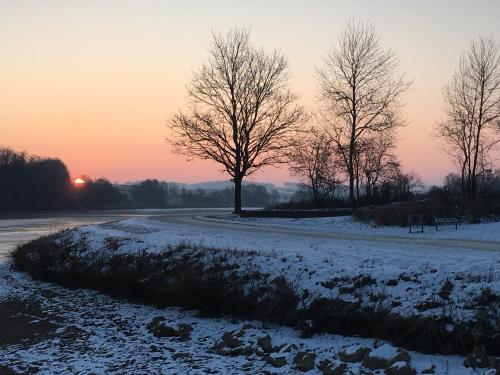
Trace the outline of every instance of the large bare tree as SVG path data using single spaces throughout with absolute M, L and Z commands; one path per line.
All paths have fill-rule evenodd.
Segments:
M 290 150 L 288 164 L 292 174 L 302 179 L 302 186 L 306 188 L 312 192 L 313 202 L 317 203 L 324 199 L 333 197 L 336 189 L 341 183 L 338 159 L 333 147 L 331 138 L 323 131 L 317 128 L 311 128 L 307 133 L 300 137 L 296 138 Z
M 460 170 L 462 194 L 463 198 L 474 198 L 477 193 L 477 179 L 483 172 L 488 162 L 488 154 L 498 141 L 497 131 L 500 130 L 500 52 L 499 47 L 492 38 L 480 37 L 476 40 L 472 41 L 468 50 L 461 57 L 459 66 L 445 92 L 445 120 L 438 124 L 439 135 L 445 140 L 446 150 L 454 159 Z
M 241 186 L 243 178 L 266 166 L 283 162 L 292 136 L 303 116 L 303 109 L 296 104 L 297 96 L 288 88 L 289 74 L 287 61 L 284 56 L 277 52 L 267 53 L 261 48 L 256 48 L 250 43 L 248 30 L 235 29 L 223 35 L 214 33 L 208 61 L 194 74 L 191 82 L 188 86 L 188 94 L 190 101 L 189 109 L 176 115 L 169 124 L 176 137 L 173 141 L 178 151 L 190 157 L 197 157 L 214 161 L 220 164 L 233 180 L 235 188 L 235 213 L 241 212 Z
M 375 133 L 386 131 L 403 125 L 399 112 L 401 105 L 400 99 L 411 84 L 403 76 L 397 74 L 398 60 L 392 51 L 383 49 L 380 44 L 379 38 L 371 24 L 351 21 L 347 25 L 346 29 L 341 35 L 336 46 L 330 51 L 324 61 L 324 66 L 318 70 L 320 89 L 320 98 L 324 108 L 324 116 L 327 122 L 327 127 L 345 164 L 346 172 L 349 178 L 349 198 L 352 208 L 356 209 L 356 200 L 354 192 L 356 181 L 355 160 L 362 143 L 362 139 Z

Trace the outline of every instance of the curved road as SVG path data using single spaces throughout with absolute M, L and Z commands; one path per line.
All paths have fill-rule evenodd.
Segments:
M 337 240 L 378 242 L 393 243 L 405 245 L 410 243 L 414 245 L 475 250 L 500 251 L 500 242 L 457 239 L 417 238 L 380 235 L 374 235 L 306 230 L 293 227 L 288 228 L 286 227 L 263 224 L 234 222 L 229 219 L 227 220 L 202 216 L 217 213 L 229 213 L 230 211 L 219 210 L 213 212 L 209 210 L 204 211 L 198 210 L 193 211 L 175 212 L 160 215 L 150 216 L 150 219 L 166 222 L 197 227 L 255 233 L 261 235 L 271 234 L 286 235 L 310 238 Z
M 185 225 L 202 229 L 207 228 L 239 232 L 254 233 L 260 235 L 281 235 L 330 240 L 365 241 L 382 243 L 411 244 L 436 247 L 494 251 L 500 251 L 500 242 L 454 239 L 418 238 L 356 233 L 345 233 L 308 230 L 304 229 L 251 223 L 240 223 L 228 220 L 212 219 L 205 216 L 221 214 L 228 214 L 232 211 L 228 209 L 159 209 L 157 210 L 117 210 L 86 212 L 67 212 L 0 217 L 0 260 L 6 257 L 9 251 L 13 249 L 15 245 L 37 237 L 63 229 L 77 226 L 100 223 L 134 217 L 147 217 L 159 221 Z

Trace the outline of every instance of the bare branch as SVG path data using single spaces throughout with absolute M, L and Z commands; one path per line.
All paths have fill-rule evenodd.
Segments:
M 351 204 L 355 209 L 354 185 L 359 183 L 356 179 L 354 160 L 364 139 L 372 137 L 374 133 L 387 132 L 391 134 L 391 130 L 403 124 L 399 111 L 401 107 L 401 97 L 409 89 L 411 82 L 406 81 L 403 75 L 397 75 L 398 60 L 392 51 L 383 49 L 380 44 L 379 38 L 374 29 L 369 23 L 359 23 L 349 22 L 345 31 L 341 34 L 337 46 L 331 50 L 325 59 L 323 68 L 318 70 L 318 75 L 320 87 L 320 98 L 323 105 L 323 110 L 327 113 L 329 132 L 344 160 L 346 172 L 349 176 L 349 195 Z

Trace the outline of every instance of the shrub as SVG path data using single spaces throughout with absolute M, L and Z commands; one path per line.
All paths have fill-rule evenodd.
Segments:
M 252 252 L 245 252 L 186 245 L 170 246 L 160 253 L 143 252 L 132 254 L 117 253 L 113 251 L 89 252 L 84 240 L 74 243 L 64 234 L 46 236 L 18 247 L 12 254 L 13 265 L 20 271 L 27 272 L 35 278 L 58 283 L 70 287 L 87 287 L 102 291 L 114 296 L 126 298 L 135 302 L 149 303 L 158 306 L 179 306 L 197 310 L 206 315 L 232 314 L 247 318 L 267 320 L 285 324 L 292 324 L 294 320 L 290 313 L 295 311 L 298 299 L 292 288 L 284 277 L 273 278 L 260 272 L 256 266 L 249 262 L 242 268 L 242 263 L 251 258 Z M 110 250 L 116 250 L 117 242 L 107 237 L 105 242 Z

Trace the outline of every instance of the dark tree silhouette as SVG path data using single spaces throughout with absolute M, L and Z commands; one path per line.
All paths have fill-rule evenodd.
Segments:
M 356 178 L 356 194 L 358 201 L 360 197 L 360 184 L 364 185 L 367 203 L 370 203 L 373 194 L 378 185 L 387 178 L 390 178 L 392 172 L 393 166 L 398 161 L 391 151 L 395 148 L 395 138 L 391 131 L 390 131 L 379 132 L 372 135 L 373 136 L 363 138 L 358 147 L 358 152 L 355 156 L 354 166 Z
M 63 162 L 57 159 L 45 159 L 33 156 L 29 156 L 23 152 L 16 152 L 7 148 L 0 148 L 0 210 L 47 210 L 69 208 L 73 205 L 72 188 L 68 171 Z
M 84 208 L 114 208 L 122 206 L 126 199 L 114 185 L 106 179 L 100 178 L 94 181 L 89 178 L 85 178 L 85 185 L 77 189 L 77 202 Z
M 211 160 L 219 163 L 234 181 L 235 192 L 234 212 L 239 213 L 241 209 L 241 186 L 243 178 L 266 166 L 283 162 L 286 148 L 290 145 L 290 139 L 303 116 L 302 108 L 296 104 L 297 96 L 288 89 L 289 74 L 287 60 L 277 52 L 269 54 L 262 49 L 255 48 L 250 42 L 248 31 L 235 29 L 224 35 L 213 35 L 213 41 L 209 51 L 209 59 L 194 76 L 188 87 L 190 107 L 186 113 L 178 113 L 169 124 L 176 137 L 172 142 L 177 150 L 187 156 Z
M 313 127 L 306 135 L 297 138 L 294 142 L 289 153 L 289 167 L 292 174 L 301 178 L 303 187 L 311 191 L 314 203 L 317 203 L 324 199 L 333 198 L 336 189 L 342 182 L 339 171 L 339 164 L 333 147 L 331 138 L 324 132 Z
M 446 119 L 438 124 L 438 131 L 446 146 L 445 150 L 452 156 L 459 168 L 461 179 L 461 187 L 463 199 L 476 197 L 477 191 L 477 180 L 488 168 L 488 154 L 499 140 L 497 131 L 500 131 L 500 51 L 499 47 L 492 38 L 479 37 L 479 39 L 471 42 L 469 49 L 461 58 L 459 67 L 453 76 L 451 83 L 445 90 L 445 107 Z
M 132 193 L 135 202 L 150 207 L 165 207 L 166 203 L 166 191 L 156 179 L 150 179 L 142 181 L 138 184 L 133 186 Z
M 320 97 L 324 107 L 324 114 L 328 130 L 331 135 L 344 162 L 346 172 L 349 178 L 349 198 L 352 208 L 356 209 L 356 200 L 354 192 L 356 180 L 355 159 L 363 137 L 369 136 L 374 133 L 396 128 L 402 124 L 399 114 L 400 102 L 401 97 L 409 87 L 411 83 L 406 81 L 403 76 L 396 76 L 398 61 L 390 50 L 383 50 L 373 27 L 368 23 L 359 23 L 349 22 L 345 31 L 341 34 L 337 46 L 331 50 L 324 62 L 324 67 L 318 71 L 320 87 Z

